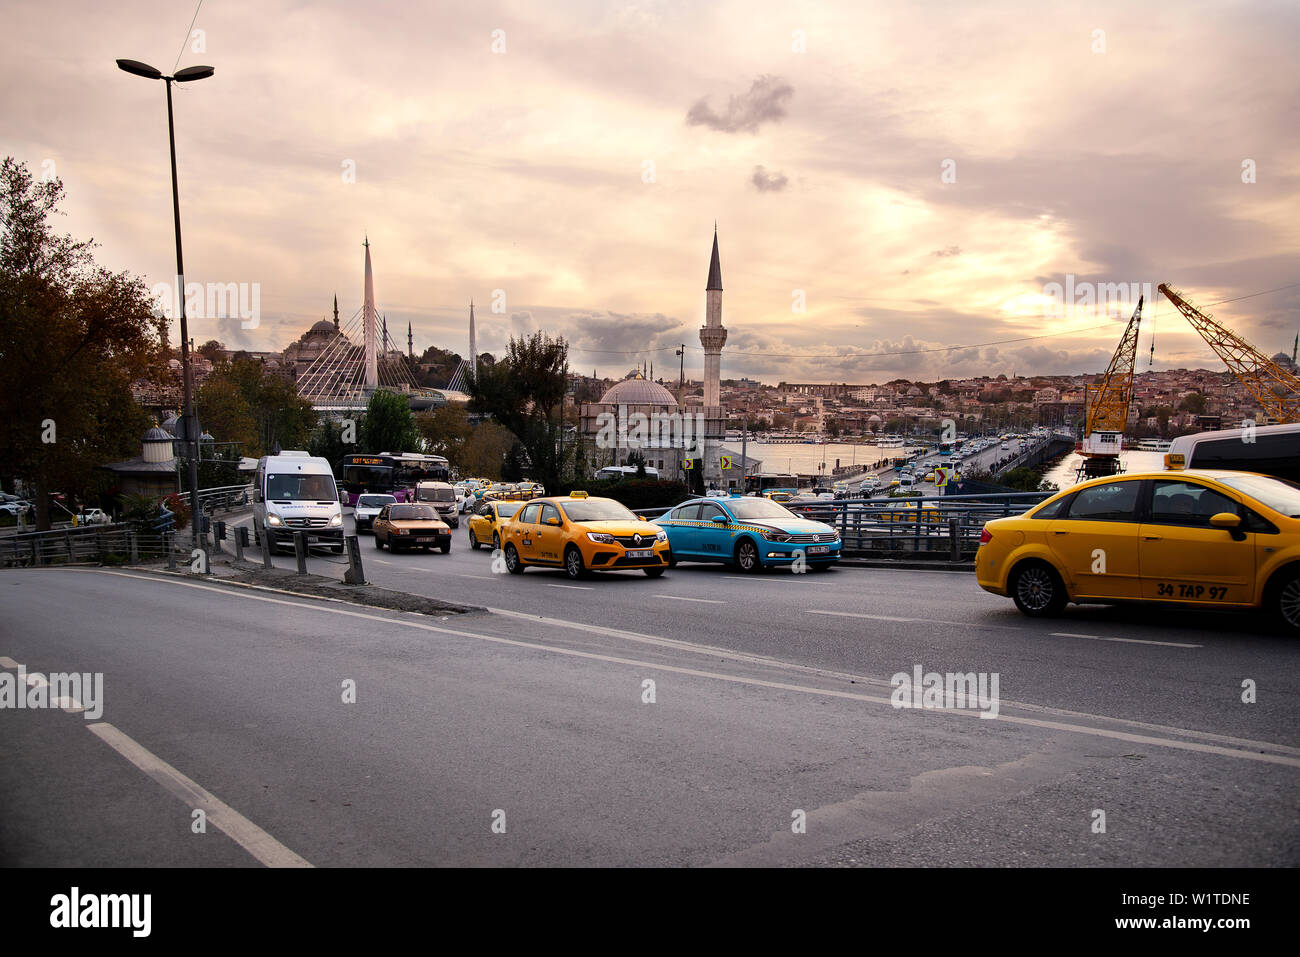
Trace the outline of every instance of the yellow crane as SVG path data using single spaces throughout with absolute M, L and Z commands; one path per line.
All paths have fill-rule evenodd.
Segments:
M 1129 412 L 1143 301 L 1141 296 L 1101 382 L 1094 389 L 1085 389 L 1085 420 L 1084 437 L 1078 448 L 1084 459 L 1081 472 L 1088 477 L 1113 474 L 1119 470 L 1119 455 Z
M 1177 291 L 1162 283 L 1158 288 L 1190 323 L 1272 419 L 1279 423 L 1294 423 L 1300 421 L 1300 378 L 1262 354 L 1246 341 L 1185 300 Z

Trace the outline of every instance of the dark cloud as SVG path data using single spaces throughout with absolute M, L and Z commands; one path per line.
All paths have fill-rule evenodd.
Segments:
M 744 132 L 755 133 L 763 122 L 778 121 L 786 115 L 785 104 L 794 92 L 793 86 L 783 79 L 772 75 L 762 75 L 756 79 L 747 93 L 730 96 L 726 110 L 721 115 L 713 111 L 706 98 L 699 99 L 688 111 L 687 120 L 688 125 L 703 125 L 719 131 L 730 133 Z
M 769 174 L 763 165 L 754 166 L 751 181 L 759 192 L 774 191 L 782 191 L 788 186 L 788 178 L 779 171 Z
M 955 245 L 951 245 L 941 249 L 932 251 L 931 255 L 936 257 L 945 258 L 960 255 L 962 251 L 960 247 Z

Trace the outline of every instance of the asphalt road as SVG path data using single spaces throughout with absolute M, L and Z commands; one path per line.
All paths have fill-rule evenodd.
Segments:
M 1241 617 L 1078 608 L 1047 624 L 1021 618 L 1009 602 L 980 592 L 969 573 L 842 568 L 823 574 L 742 576 L 721 567 L 681 566 L 657 580 L 619 572 L 572 584 L 557 571 L 493 574 L 490 553 L 466 548 L 462 527 L 450 555 L 378 553 L 363 535 L 367 578 L 381 585 L 497 609 L 440 620 L 143 573 L 102 570 L 11 570 L 0 576 L 0 667 L 105 673 L 105 710 L 98 722 L 58 710 L 0 710 L 0 861 L 21 864 L 432 864 L 1293 865 L 1300 863 L 1300 741 L 1297 737 L 1299 643 Z M 999 674 L 999 715 L 892 707 L 890 676 L 930 670 Z M 230 826 L 192 833 L 195 806 Z M 1257 682 L 1257 703 L 1242 703 L 1242 680 Z M 339 576 L 341 567 L 313 557 L 313 571 Z M 356 681 L 356 704 L 342 702 L 343 680 Z M 493 812 L 504 811 L 506 833 L 493 833 Z M 643 703 L 645 680 L 655 681 L 655 703 Z M 806 834 L 790 829 L 799 810 L 806 814 Z M 1092 832 L 1098 809 L 1106 813 L 1106 833 Z

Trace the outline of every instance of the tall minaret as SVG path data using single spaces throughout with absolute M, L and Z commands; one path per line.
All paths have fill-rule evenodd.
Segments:
M 333 322 L 336 332 L 339 331 L 339 318 L 337 294 L 334 295 L 333 316 Z
M 474 308 L 473 303 L 471 298 L 470 307 L 469 330 L 470 372 L 470 378 L 476 382 L 477 362 L 476 333 L 475 329 Z
M 720 356 L 727 337 L 727 330 L 721 325 L 722 301 L 722 288 L 716 223 L 706 291 L 706 322 L 698 334 L 705 354 L 704 377 L 704 407 L 713 408 L 720 406 Z
M 413 334 L 411 322 L 408 320 L 408 358 L 413 360 Z

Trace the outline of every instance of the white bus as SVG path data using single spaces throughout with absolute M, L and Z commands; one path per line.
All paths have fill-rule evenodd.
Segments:
M 595 478 L 602 480 L 630 478 L 637 478 L 638 469 L 634 466 L 609 466 L 601 469 L 595 473 Z M 646 478 L 658 480 L 659 476 L 657 468 L 646 466 L 644 470 Z

